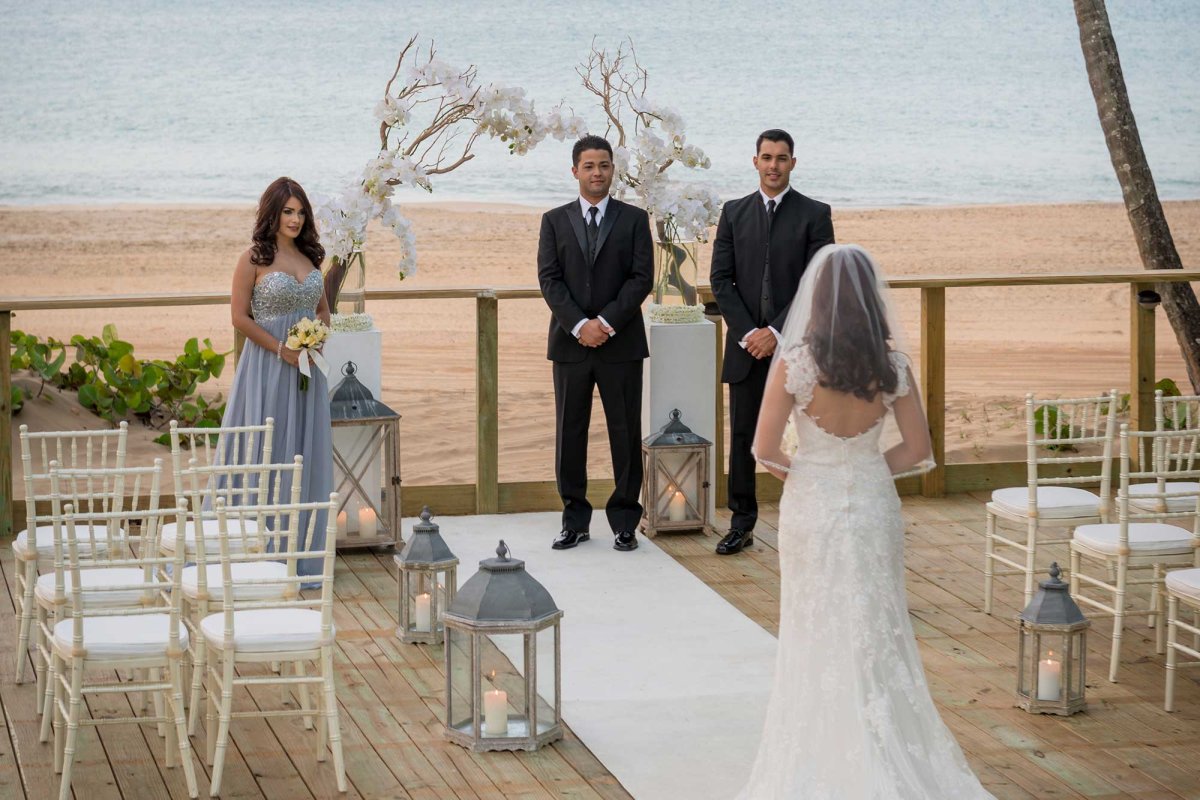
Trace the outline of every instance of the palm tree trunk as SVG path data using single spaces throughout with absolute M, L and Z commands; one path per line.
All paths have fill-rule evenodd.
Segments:
M 1145 270 L 1182 269 L 1182 264 L 1161 205 L 1151 171 L 1144 152 L 1132 110 L 1104 0 L 1074 0 L 1086 69 L 1113 166 L 1121 187 L 1128 216 Z M 1200 307 L 1191 285 L 1185 283 L 1162 283 L 1157 286 L 1164 309 L 1178 341 L 1193 389 L 1200 392 Z

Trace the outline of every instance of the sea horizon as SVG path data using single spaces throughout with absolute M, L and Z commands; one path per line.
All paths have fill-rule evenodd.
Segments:
M 928 0 L 917 16 L 904 1 L 783 3 L 769 25 L 755 3 L 732 3 L 705 10 L 679 0 L 661 0 L 652 18 L 635 0 L 611 0 L 600 17 L 579 13 L 586 5 L 513 0 L 500 9 L 459 0 L 412 0 L 401 14 L 382 0 L 365 0 L 334 12 L 324 3 L 302 0 L 274 12 L 227 0 L 176 7 L 145 0 L 100 0 L 85 7 L 9 3 L 0 40 L 0 66 L 10 78 L 0 89 L 0 206 L 208 203 L 253 203 L 269 181 L 283 173 L 299 180 L 310 194 L 334 194 L 357 175 L 379 147 L 373 110 L 404 42 L 413 35 L 437 45 L 439 58 L 456 65 L 476 64 L 481 81 L 523 86 L 541 110 L 564 100 L 600 134 L 603 118 L 573 72 L 593 42 L 610 49 L 631 38 L 650 77 L 648 97 L 682 114 L 689 141 L 707 151 L 713 167 L 688 174 L 730 199 L 754 190 L 753 140 L 764 127 L 784 127 L 796 138 L 795 189 L 839 208 L 892 208 L 1122 201 L 1085 72 L 1075 15 L 1069 5 L 1023 0 L 997 5 Z M 1200 24 L 1200 2 L 1108 0 L 1109 12 L 1142 141 L 1162 200 L 1200 199 Z M 526 157 L 510 156 L 501 142 L 480 139 L 473 162 L 435 179 L 433 196 L 401 186 L 396 203 L 477 202 L 548 207 L 571 195 L 569 143 L 547 139 Z

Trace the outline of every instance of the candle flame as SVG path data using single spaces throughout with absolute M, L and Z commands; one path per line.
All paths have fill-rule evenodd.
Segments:
M 494 681 L 496 676 L 496 672 L 494 669 L 490 674 L 490 679 Z

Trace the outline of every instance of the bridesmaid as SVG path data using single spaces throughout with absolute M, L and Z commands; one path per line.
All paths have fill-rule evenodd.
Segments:
M 309 201 L 302 187 L 291 178 L 281 177 L 270 184 L 260 198 L 251 246 L 238 260 L 233 276 L 231 306 L 232 325 L 247 338 L 238 362 L 222 426 L 261 425 L 269 417 L 274 418 L 273 461 L 287 463 L 297 454 L 303 456 L 302 503 L 327 501 L 332 490 L 332 451 L 329 396 L 326 376 L 314 368 L 306 391 L 299 390 L 298 351 L 286 347 L 287 330 L 301 318 L 318 318 L 328 326 L 330 319 L 320 268 L 324 256 Z M 312 527 L 306 515 L 301 517 L 301 549 L 324 549 L 326 512 L 321 511 Z M 322 565 L 320 558 L 300 560 L 299 575 L 320 575 Z M 283 498 L 289 497 L 290 483 L 281 488 Z M 305 541 L 311 527 L 313 541 Z

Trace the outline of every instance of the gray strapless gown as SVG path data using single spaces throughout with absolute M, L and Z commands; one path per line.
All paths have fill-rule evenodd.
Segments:
M 241 353 L 222 422 L 223 426 L 260 425 L 270 416 L 274 419 L 272 462 L 289 463 L 297 453 L 303 457 L 301 502 L 327 502 L 333 487 L 332 440 L 329 393 L 326 376 L 314 367 L 307 390 L 301 391 L 298 386 L 299 370 L 248 340 Z M 300 283 L 289 274 L 276 271 L 264 275 L 253 288 L 251 307 L 253 319 L 276 339 L 285 339 L 289 328 L 302 318 L 315 318 L 323 287 L 320 270 L 314 270 Z M 324 550 L 328 512 L 319 511 L 310 540 L 308 535 L 310 520 L 307 513 L 300 520 L 300 549 Z M 302 575 L 320 575 L 323 566 L 320 557 L 299 560 L 298 572 Z M 290 496 L 291 480 L 285 480 L 281 488 L 284 502 Z

